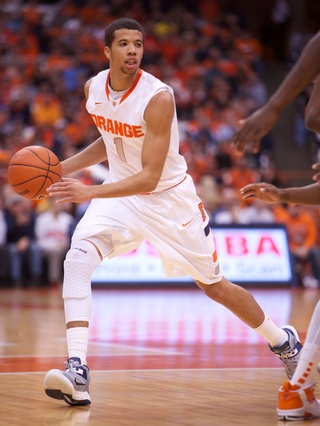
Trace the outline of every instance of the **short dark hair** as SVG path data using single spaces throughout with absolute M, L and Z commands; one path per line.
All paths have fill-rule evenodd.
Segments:
M 129 18 L 119 18 L 119 19 L 112 21 L 107 27 L 105 31 L 105 46 L 111 47 L 112 43 L 113 42 L 115 37 L 114 32 L 117 30 L 123 29 L 136 30 L 141 32 L 142 34 L 143 40 L 144 38 L 144 31 L 142 27 L 136 20 Z

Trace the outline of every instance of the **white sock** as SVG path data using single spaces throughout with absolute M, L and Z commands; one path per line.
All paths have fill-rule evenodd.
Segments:
M 271 347 L 279 347 L 283 345 L 287 340 L 288 342 L 288 335 L 286 331 L 279 327 L 275 325 L 273 321 L 265 314 L 265 318 L 263 322 L 259 327 L 253 329 L 267 340 Z
M 293 385 L 297 385 L 303 388 L 307 388 L 315 382 L 315 375 L 317 364 L 320 360 L 320 326 L 319 328 L 320 320 L 320 301 L 318 301 L 313 313 L 309 326 L 305 342 L 301 352 L 300 358 L 297 367 L 293 376 L 290 382 Z
M 81 363 L 86 365 L 86 361 L 88 341 L 89 331 L 88 327 L 75 327 L 67 329 L 66 334 L 68 353 L 69 358 L 73 357 L 77 357 L 81 359 Z

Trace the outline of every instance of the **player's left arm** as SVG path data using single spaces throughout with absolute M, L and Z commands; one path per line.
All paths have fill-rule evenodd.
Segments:
M 169 149 L 171 133 L 171 127 L 174 114 L 174 103 L 172 95 L 167 91 L 161 91 L 151 99 L 144 113 L 144 118 L 147 125 L 147 129 L 144 140 L 141 157 L 142 170 L 136 174 L 116 182 L 97 185 L 86 186 L 76 179 L 68 178 L 64 178 L 62 182 L 52 185 L 49 191 L 49 196 L 59 198 L 59 202 L 82 202 L 90 200 L 94 198 L 104 198 L 123 197 L 152 192 L 156 187 L 160 179 Z

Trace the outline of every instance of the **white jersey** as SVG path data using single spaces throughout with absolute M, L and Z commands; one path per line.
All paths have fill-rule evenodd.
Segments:
M 98 198 L 92 200 L 83 217 L 78 224 L 72 238 L 71 248 L 77 248 L 77 244 L 83 240 L 91 241 L 99 251 L 102 257 L 112 258 L 136 249 L 145 239 L 158 251 L 167 277 L 189 275 L 201 283 L 210 284 L 220 281 L 222 277 L 213 239 L 209 227 L 209 218 L 200 199 L 197 195 L 192 178 L 186 173 L 187 169 L 185 160 L 179 153 L 179 139 L 176 115 L 172 123 L 172 132 L 169 150 L 160 181 L 154 193 L 111 198 Z M 151 98 L 160 91 L 168 91 L 173 95 L 172 89 L 151 75 L 140 70 L 136 80 L 132 87 L 117 100 L 113 100 L 108 88 L 109 71 L 103 71 L 92 79 L 86 108 L 93 118 L 104 140 L 108 154 L 110 173 L 105 182 L 110 183 L 125 178 L 141 171 L 141 151 L 147 127 L 144 118 L 144 112 Z
M 86 106 L 104 140 L 108 157 L 110 173 L 110 178 L 112 182 L 124 179 L 137 173 L 142 170 L 141 159 L 141 154 L 143 143 L 147 128 L 144 118 L 145 109 L 154 95 L 161 91 L 168 91 L 174 99 L 173 90 L 168 86 L 150 74 L 140 69 L 137 77 L 131 88 L 117 101 L 111 98 L 108 87 L 109 70 L 105 70 L 96 75 L 91 81 L 88 98 Z M 179 136 L 176 112 L 172 124 L 170 145 L 161 178 L 154 192 L 162 191 L 179 183 L 186 177 L 187 167 L 184 157 L 179 154 Z

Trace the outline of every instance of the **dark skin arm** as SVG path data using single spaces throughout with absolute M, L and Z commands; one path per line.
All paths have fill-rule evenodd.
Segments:
M 279 203 L 289 203 L 307 205 L 320 205 L 320 185 L 317 183 L 301 187 L 285 188 L 278 188 L 273 185 L 265 183 L 248 184 L 239 191 L 243 199 L 247 199 L 254 198 L 270 204 Z
M 283 111 L 307 86 L 315 81 L 320 72 L 320 32 L 318 32 L 309 42 L 305 47 L 299 59 L 266 104 L 247 118 L 240 121 L 240 127 L 233 137 L 233 142 L 236 148 L 240 152 L 244 152 L 246 146 L 251 145 L 253 152 L 258 152 L 260 144 L 261 138 L 267 134 L 274 126 L 279 119 Z M 319 116 L 320 108 L 319 89 L 320 84 L 318 80 L 314 88 L 315 93 L 310 97 L 306 115 L 306 124 L 311 129 L 320 133 L 320 120 Z

